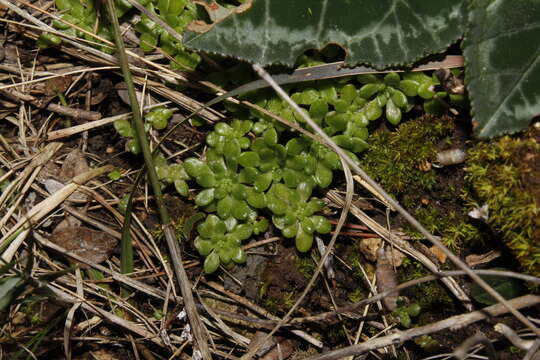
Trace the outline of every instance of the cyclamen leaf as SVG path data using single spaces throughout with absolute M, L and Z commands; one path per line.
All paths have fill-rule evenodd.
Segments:
M 308 48 L 321 48 L 329 43 L 335 43 L 344 47 L 348 55 L 345 61 L 349 65 L 365 63 L 378 67 L 414 62 L 428 53 L 441 51 L 461 37 L 466 19 L 463 14 L 465 0 L 441 0 L 433 3 L 423 0 L 379 0 L 345 1 L 309 0 L 300 1 L 278 0 L 256 0 L 248 10 L 228 17 L 204 34 L 188 33 L 184 42 L 187 47 L 234 57 L 239 57 L 250 62 L 266 65 L 280 63 L 292 66 L 296 58 Z
M 532 118 L 540 113 L 540 88 L 538 84 L 540 77 L 540 48 L 538 41 L 540 37 L 540 3 L 534 0 L 499 1 L 486 0 L 472 1 L 470 16 L 470 28 L 463 43 L 464 53 L 466 61 L 466 82 L 471 101 L 474 129 L 477 136 L 481 138 L 491 137 L 507 133 L 512 133 L 527 128 Z

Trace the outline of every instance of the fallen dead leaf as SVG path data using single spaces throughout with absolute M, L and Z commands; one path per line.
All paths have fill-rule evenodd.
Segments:
M 59 190 L 71 181 L 73 178 L 90 170 L 88 163 L 83 153 L 77 148 L 69 153 L 66 157 L 61 168 L 60 168 L 51 161 L 46 164 L 38 176 L 38 180 L 42 183 L 50 194 L 52 194 Z M 83 192 L 78 190 L 69 196 L 67 200 L 72 201 L 86 201 L 89 197 Z
M 55 96 L 66 91 L 69 87 L 71 85 L 72 79 L 71 75 L 62 76 L 53 78 L 46 80 L 44 90 L 45 95 L 51 96 Z
M 117 245 L 117 239 L 104 232 L 82 227 L 62 227 L 58 230 L 58 226 L 51 235 L 50 240 L 58 245 L 63 247 L 67 250 L 88 260 L 95 263 L 100 263 L 108 259 Z M 83 268 L 87 268 L 89 266 L 75 262 Z

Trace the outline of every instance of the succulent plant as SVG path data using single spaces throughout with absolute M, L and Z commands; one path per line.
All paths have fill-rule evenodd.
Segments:
M 241 247 L 241 242 L 251 237 L 253 230 L 253 226 L 246 223 L 240 223 L 235 219 L 231 217 L 224 220 L 213 214 L 209 214 L 205 220 L 197 226 L 198 235 L 193 243 L 199 254 L 206 257 L 204 264 L 204 271 L 209 274 L 214 272 L 218 268 L 220 264 L 228 265 L 232 262 L 240 264 L 245 262 L 246 258 L 246 254 Z
M 207 153 L 207 161 L 205 162 L 195 158 L 189 158 L 184 161 L 184 167 L 187 172 L 203 189 L 195 198 L 195 203 L 209 212 L 216 212 L 221 219 L 226 219 L 232 217 L 238 220 L 254 220 L 257 216 L 256 208 L 262 208 L 266 207 L 266 203 L 264 194 L 257 193 L 248 185 L 241 182 L 241 178 L 234 161 L 227 162 L 225 157 L 217 153 L 214 149 L 210 149 Z
M 230 123 L 218 122 L 206 137 L 207 149 L 204 159 L 188 158 L 181 164 L 168 165 L 162 155 L 156 158 L 156 169 L 163 184 L 173 183 L 181 196 L 188 196 L 188 180 L 194 180 L 201 188 L 195 197 L 195 204 L 210 215 L 198 228 L 199 234 L 195 245 L 201 255 L 206 257 L 204 268 L 207 273 L 215 271 L 220 264 L 242 263 L 246 256 L 239 248 L 241 242 L 266 230 L 269 222 L 264 216 L 270 214 L 273 224 L 287 238 L 294 238 L 297 250 L 305 252 L 311 248 L 315 234 L 328 234 L 331 230 L 331 225 L 327 218 L 318 214 L 324 207 L 324 201 L 311 196 L 314 188 L 325 189 L 332 183 L 334 170 L 342 169 L 341 160 L 332 150 L 304 135 L 294 135 L 285 127 L 261 112 L 229 104 L 225 107 L 236 116 Z M 383 76 L 371 74 L 345 78 L 297 84 L 289 87 L 292 97 L 355 162 L 360 162 L 356 155 L 368 149 L 369 123 L 385 115 L 389 122 L 396 125 L 402 120 L 403 113 L 411 110 L 418 96 L 426 101 L 424 108 L 436 108 L 429 102 L 447 95 L 436 91 L 438 80 L 423 73 L 389 73 Z M 240 96 L 301 126 L 306 126 L 301 117 L 294 114 L 287 104 L 277 97 L 262 91 Z M 164 108 L 159 108 L 145 115 L 147 128 L 164 129 L 172 112 Z M 115 127 L 122 136 L 133 137 L 133 130 L 127 119 L 115 122 Z M 403 326 L 410 326 L 412 309 L 401 309 L 398 315 Z M 126 146 L 137 151 L 137 144 L 132 137 Z M 355 79 L 362 84 L 358 89 Z M 154 26 L 148 23 L 148 32 Z
M 180 195 L 185 197 L 189 195 L 189 188 L 186 181 L 190 179 L 190 177 L 184 168 L 184 165 L 181 163 L 177 163 L 170 165 L 162 154 L 159 154 L 154 157 L 154 164 L 158 178 L 161 181 L 166 184 L 174 184 L 175 189 Z
M 330 232 L 331 226 L 328 220 L 324 217 L 319 215 L 315 215 L 318 211 L 322 210 L 325 204 L 322 200 L 311 196 L 313 186 L 308 182 L 301 182 L 296 189 L 291 189 L 280 182 L 272 185 L 267 194 L 268 207 L 273 214 L 272 220 L 274 225 L 281 230 L 284 236 L 288 238 L 295 238 L 295 243 L 298 250 L 302 252 L 306 252 L 311 248 L 313 241 L 313 237 L 315 233 L 326 234 Z

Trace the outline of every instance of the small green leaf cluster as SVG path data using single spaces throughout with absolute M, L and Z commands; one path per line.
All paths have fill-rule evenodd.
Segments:
M 204 271 L 207 273 L 212 273 L 218 268 L 221 263 L 226 265 L 232 262 L 239 264 L 246 262 L 246 254 L 241 247 L 241 242 L 251 237 L 255 229 L 250 223 L 239 223 L 234 217 L 230 217 L 224 220 L 214 214 L 210 214 L 205 220 L 197 226 L 198 235 L 194 242 L 195 247 L 200 254 L 206 257 L 204 264 Z
M 154 165 L 158 179 L 165 186 L 169 184 L 173 184 L 178 194 L 182 196 L 189 196 L 189 188 L 187 182 L 190 178 L 185 169 L 182 163 L 169 164 L 165 158 L 162 154 L 158 153 L 154 158 Z
M 186 174 L 203 189 L 195 196 L 195 204 L 210 214 L 203 223 L 198 226 L 198 236 L 194 244 L 201 255 L 206 256 L 204 268 L 207 273 L 215 271 L 220 264 L 241 263 L 246 259 L 240 247 L 242 241 L 267 230 L 270 216 L 274 225 L 288 238 L 295 238 L 297 250 L 304 252 L 311 248 L 315 233 L 328 234 L 332 227 L 326 218 L 317 214 L 324 208 L 324 201 L 312 196 L 314 187 L 324 188 L 330 185 L 334 170 L 340 167 L 339 157 L 324 147 L 304 137 L 291 137 L 286 131 L 277 131 L 271 122 L 261 129 L 261 122 L 255 123 L 246 119 L 235 119 L 228 123 L 217 123 L 206 139 L 208 147 L 204 160 L 192 157 L 185 160 L 183 164 Z
M 142 13 L 141 20 L 134 28 L 140 33 L 140 46 L 143 51 L 148 52 L 152 52 L 158 47 L 174 60 L 169 63 L 173 69 L 193 70 L 200 61 L 200 57 L 195 53 L 185 50 L 184 46 L 164 29 L 153 21 L 146 15 Z M 198 19 L 197 6 L 188 0 L 146 0 L 141 2 L 149 11 L 159 17 L 170 26 L 178 33 L 182 33 L 188 24 Z
M 144 117 L 145 121 L 145 129 L 147 133 L 152 128 L 159 130 L 164 130 L 168 125 L 169 119 L 172 117 L 173 111 L 163 106 L 160 106 L 147 113 Z M 134 154 L 139 154 L 141 150 L 138 142 L 135 136 L 135 131 L 130 121 L 125 119 L 121 119 L 114 122 L 114 128 L 121 136 L 130 138 L 126 143 L 126 151 L 132 152 Z
M 399 307 L 392 312 L 393 315 L 399 318 L 400 324 L 408 329 L 410 327 L 412 322 L 411 318 L 417 317 L 421 311 L 421 307 L 418 303 L 413 303 L 409 305 L 404 305 Z
M 98 45 L 97 46 L 102 51 L 111 54 L 114 50 L 107 46 L 99 45 L 96 39 L 88 34 L 93 33 L 104 39 L 112 41 L 113 37 L 106 21 L 98 21 L 97 3 L 93 0 L 86 1 L 72 0 L 55 0 L 55 4 L 57 9 L 63 13 L 58 17 L 65 21 L 54 20 L 53 25 L 56 29 L 60 30 L 68 35 L 84 39 Z M 43 47 L 55 46 L 61 44 L 61 39 L 55 35 L 51 34 L 44 34 L 39 37 L 38 44 Z M 116 0 L 115 3 L 119 16 L 120 16 L 132 7 L 126 0 Z M 68 24 L 76 25 L 80 29 L 77 29 Z M 87 33 L 79 30 L 84 29 Z
M 56 8 L 63 13 L 59 17 L 66 22 L 57 20 L 53 21 L 53 26 L 69 35 L 81 38 L 90 41 L 103 52 L 112 53 L 113 49 L 107 46 L 102 45 L 88 33 L 93 33 L 104 39 L 112 41 L 113 37 L 106 21 L 99 20 L 95 0 L 82 1 L 76 0 L 55 0 Z M 141 19 L 134 27 L 139 34 L 140 46 L 143 51 L 152 52 L 159 46 L 171 59 L 170 65 L 172 69 L 194 70 L 201 58 L 195 53 L 185 50 L 183 45 L 160 26 L 155 23 L 147 16 L 142 14 Z M 199 18 L 196 5 L 189 0 L 141 0 L 140 3 L 152 13 L 159 17 L 179 33 L 182 33 L 188 24 Z M 44 33 L 38 39 L 39 46 L 43 48 L 60 45 L 62 39 L 54 34 Z M 132 7 L 127 0 L 115 0 L 118 17 L 123 15 Z M 72 24 L 87 31 L 86 33 L 68 24 Z
M 368 102 L 365 109 L 367 118 L 372 120 L 381 116 L 383 112 L 383 107 L 386 118 L 391 124 L 396 125 L 400 123 L 402 118 L 403 113 L 409 112 L 414 106 L 417 98 L 423 101 L 423 109 L 426 114 L 441 115 L 445 113 L 448 107 L 443 99 L 448 98 L 452 104 L 460 105 L 464 100 L 464 95 L 449 94 L 440 86 L 440 82 L 434 72 L 430 77 L 424 72 L 407 72 L 401 73 L 391 72 L 384 75 L 366 74 L 357 76 L 357 81 L 363 84 L 359 91 L 359 96 L 365 98 Z

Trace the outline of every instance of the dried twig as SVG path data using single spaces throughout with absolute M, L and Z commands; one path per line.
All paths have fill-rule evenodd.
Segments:
M 360 355 L 373 350 L 394 344 L 399 344 L 417 337 L 441 331 L 446 329 L 457 330 L 461 329 L 473 323 L 487 318 L 501 315 L 508 312 L 508 308 L 500 303 L 477 311 L 454 316 L 431 324 L 403 331 L 398 331 L 392 334 L 364 342 L 364 343 L 347 347 L 311 357 L 307 360 L 333 360 L 352 355 Z M 532 295 L 527 295 L 507 301 L 513 309 L 519 309 L 536 305 L 540 303 L 540 296 Z

